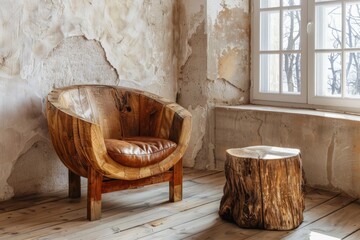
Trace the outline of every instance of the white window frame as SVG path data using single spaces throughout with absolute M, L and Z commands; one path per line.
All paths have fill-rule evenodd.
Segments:
M 280 51 L 260 51 L 260 0 L 253 0 L 251 3 L 251 23 L 252 27 L 251 36 L 251 85 L 252 89 L 251 94 L 251 102 L 255 104 L 259 104 L 279 106 L 308 108 L 319 109 L 329 109 L 344 112 L 360 112 L 360 99 L 339 98 L 320 96 L 316 96 L 315 87 L 315 10 L 315 4 L 333 4 L 341 2 L 343 5 L 342 12 L 343 24 L 342 28 L 345 32 L 345 3 L 358 3 L 358 0 L 331 0 L 319 3 L 315 3 L 315 0 L 301 0 L 301 63 L 301 94 L 297 95 L 260 92 L 260 55 L 262 52 L 273 53 L 282 53 L 287 51 L 282 51 L 280 45 Z M 299 6 L 282 6 L 271 8 L 267 10 L 280 10 L 280 37 L 282 34 L 282 10 L 294 9 L 298 9 Z M 344 92 L 345 77 L 342 77 L 343 81 L 342 91 Z M 360 51 L 360 49 L 356 49 L 352 48 L 351 51 Z M 282 63 L 280 59 L 280 74 Z M 343 69 L 346 63 L 342 61 Z M 318 50 L 319 52 L 324 50 Z
M 308 9 L 309 15 L 308 21 L 310 24 L 312 29 L 310 30 L 308 35 L 309 49 L 308 53 L 310 57 L 309 58 L 309 67 L 308 78 L 311 83 L 308 90 L 309 96 L 308 102 L 311 104 L 320 105 L 326 105 L 333 106 L 335 110 L 344 107 L 355 106 L 354 110 L 355 111 L 360 112 L 360 98 L 347 98 L 345 97 L 339 98 L 320 96 L 316 96 L 315 77 L 315 52 L 331 52 L 332 49 L 325 49 L 317 50 L 315 47 L 315 29 L 314 31 L 315 23 L 315 5 L 330 5 L 338 3 L 342 4 L 342 32 L 343 30 L 342 39 L 342 46 L 338 51 L 344 53 L 348 51 L 360 51 L 360 48 L 344 48 L 345 37 L 344 36 L 344 32 L 346 29 L 345 25 L 346 3 L 360 3 L 355 0 L 337 0 L 322 2 L 315 3 L 315 0 L 310 0 Z M 342 95 L 344 96 L 346 80 L 343 73 L 342 75 Z M 345 58 L 343 53 L 342 56 L 342 69 L 345 69 Z

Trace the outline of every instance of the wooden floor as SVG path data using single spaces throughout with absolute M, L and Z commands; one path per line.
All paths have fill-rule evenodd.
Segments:
M 168 184 L 164 183 L 132 190 L 122 191 L 103 195 L 103 203 L 102 220 L 92 222 L 86 221 L 86 193 L 80 200 L 69 200 L 66 196 L 66 192 L 59 192 L 44 196 L 30 197 L 0 203 L 0 239 L 141 239 L 250 239 L 312 239 L 326 240 L 341 239 L 353 240 L 360 239 L 360 202 L 347 196 L 320 190 L 308 190 L 306 197 L 306 207 L 304 215 L 304 221 L 296 231 L 267 231 L 242 229 L 231 223 L 226 222 L 220 219 L 217 213 L 225 179 L 222 172 L 204 171 L 185 169 L 184 194 L 184 200 L 176 203 L 168 203 Z

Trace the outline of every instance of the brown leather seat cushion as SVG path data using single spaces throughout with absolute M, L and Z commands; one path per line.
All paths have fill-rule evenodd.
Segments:
M 129 138 L 125 138 L 121 140 L 115 139 L 105 139 L 105 143 L 106 147 L 108 153 L 114 161 L 116 161 L 122 165 L 135 168 L 144 167 L 157 163 L 161 161 L 167 157 L 174 151 L 177 146 L 174 142 L 164 139 L 149 137 L 131 137 Z

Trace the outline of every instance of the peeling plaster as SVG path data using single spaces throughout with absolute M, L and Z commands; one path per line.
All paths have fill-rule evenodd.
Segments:
M 56 154 L 53 150 L 52 144 L 46 139 L 40 139 L 30 146 L 27 151 L 20 155 L 13 167 L 11 175 L 8 179 L 8 183 L 13 189 L 15 196 L 21 196 L 41 192 L 49 192 L 54 191 L 54 189 L 67 188 L 67 182 L 65 181 L 67 174 L 67 170 L 57 158 Z M 61 178 L 53 176 L 64 176 Z
M 100 43 L 94 40 L 88 40 L 83 37 L 71 37 L 64 40 L 59 46 L 55 48 L 43 62 L 39 77 L 41 85 L 41 92 L 39 92 L 39 96 L 45 96 L 54 88 L 77 84 L 101 84 L 118 85 L 120 82 L 116 71 L 109 63 L 106 58 L 105 53 Z M 87 71 L 84 71 L 84 67 L 86 67 Z
M 185 154 L 183 158 L 184 160 L 184 165 L 188 167 L 194 167 L 195 165 L 195 160 L 199 152 L 202 148 L 203 146 L 203 142 L 206 131 L 206 124 L 203 124 L 207 121 L 206 116 L 207 118 L 207 113 L 206 109 L 200 106 L 198 106 L 194 109 L 193 110 L 191 105 L 188 109 L 189 110 L 193 117 L 192 118 L 192 123 L 195 129 L 193 131 L 189 144 L 189 149 Z
M 46 123 L 42 110 L 45 96 L 53 87 L 71 84 L 90 83 L 113 84 L 143 89 L 173 100 L 179 95 L 179 102 L 193 113 L 194 123 L 192 135 L 194 145 L 190 146 L 184 162 L 190 166 L 201 168 L 215 168 L 214 152 L 215 146 L 214 128 L 215 124 L 214 109 L 215 104 L 243 104 L 249 102 L 249 25 L 248 0 L 228 0 L 206 1 L 179 0 L 107 1 L 96 0 L 62 1 L 58 0 L 50 1 L 22 1 L 0 0 L 0 67 L 0 132 L 0 200 L 12 197 L 15 193 L 20 195 L 57 188 L 63 188 L 67 180 L 64 168 L 54 162 L 50 147 Z M 56 176 L 46 175 L 40 167 L 40 172 L 32 171 L 21 179 L 21 172 L 26 167 L 37 163 L 53 167 L 51 173 Z M 31 178 L 31 189 L 24 189 L 23 182 Z M 56 182 L 50 177 L 63 179 L 63 182 Z M 48 184 L 43 177 L 49 180 Z
M 224 0 L 220 2 L 211 2 L 208 6 L 208 21 L 207 25 L 208 39 L 208 49 L 207 76 L 213 83 L 211 96 L 213 97 L 212 101 L 216 104 L 231 105 L 245 104 L 249 103 L 250 95 L 250 22 L 249 5 L 248 1 L 236 1 Z
M 208 53 L 211 57 L 208 58 L 208 78 L 215 80 L 219 78 L 223 78 L 240 88 L 245 89 L 249 89 L 249 82 L 242 79 L 249 79 L 250 53 L 250 21 L 249 4 L 244 1 L 241 4 L 240 1 L 222 1 L 222 3 L 211 2 L 208 7 L 208 11 L 213 13 L 208 15 L 208 25 L 207 23 L 209 38 Z
M 180 54 L 178 55 L 179 60 L 178 64 L 181 69 L 185 65 L 189 58 L 192 53 L 192 48 L 189 43 L 189 41 L 197 32 L 200 25 L 205 23 L 206 17 L 206 4 L 207 4 L 205 0 L 191 1 L 193 0 L 179 0 L 178 7 L 180 21 L 179 24 L 179 36 L 180 34 L 179 42 Z
M 41 103 L 35 94 L 28 91 L 28 86 L 24 80 L 14 78 L 10 80 L 1 80 L 0 88 L 1 98 L 0 116 L 1 122 L 0 129 L 1 133 L 0 138 L 0 199 L 4 199 L 13 196 L 13 189 L 7 184 L 7 180 L 11 173 L 14 165 L 16 161 L 22 154 L 30 149 L 34 142 L 47 137 L 47 128 L 45 120 L 41 112 Z
M 179 89 L 180 93 L 179 102 L 182 105 L 186 107 L 199 105 L 202 106 L 206 106 L 208 101 L 208 82 L 206 78 L 206 36 L 204 30 L 205 24 L 203 21 L 198 27 L 196 33 L 188 40 L 189 44 L 189 47 L 193 48 L 192 53 L 188 58 L 185 64 L 181 67 L 181 71 L 179 75 Z
M 198 166 L 199 162 L 206 165 L 207 159 L 196 159 L 202 149 L 206 148 L 207 136 L 208 132 L 207 117 L 208 119 L 207 107 L 208 99 L 207 95 L 206 62 L 206 50 L 207 40 L 205 32 L 205 1 L 192 1 L 191 5 L 186 5 L 191 1 L 187 0 L 182 0 L 179 5 L 180 25 L 180 36 L 179 40 L 180 44 L 179 68 L 179 79 L 178 84 L 179 88 L 178 103 L 187 108 L 192 113 L 193 119 L 193 125 L 190 143 L 184 157 L 184 166 L 191 167 Z
M 205 127 L 205 134 L 199 134 L 199 126 L 194 126 L 192 137 L 197 138 L 202 135 L 202 147 L 195 159 L 195 168 L 215 168 L 214 145 L 215 138 L 214 133 L 215 122 L 214 117 L 214 108 L 215 104 L 230 105 L 245 104 L 249 102 L 250 73 L 250 26 L 249 1 L 232 0 L 212 1 L 192 1 L 189 6 L 190 1 L 182 0 L 180 4 L 180 17 L 182 21 L 180 25 L 180 44 L 182 48 L 179 63 L 179 103 L 191 110 L 200 108 L 205 109 L 206 119 L 203 123 Z M 204 114 L 203 110 L 199 112 L 194 111 L 193 115 L 197 120 L 202 118 L 196 114 Z M 188 150 L 191 154 L 194 150 L 191 145 Z M 194 161 L 189 160 L 192 166 Z
M 177 93 L 177 80 L 178 68 L 175 43 L 176 31 L 174 24 L 177 2 L 173 0 L 169 1 L 155 0 L 134 1 L 130 0 L 120 1 L 81 0 L 77 1 L 44 1 L 40 0 L 22 1 L 0 0 L 0 84 L 0 151 L 0 200 L 8 199 L 15 194 L 20 195 L 63 188 L 67 182 L 65 167 L 57 163 L 61 162 L 53 154 L 47 131 L 46 121 L 42 111 L 45 96 L 54 87 L 72 84 L 94 83 L 122 85 L 146 90 L 170 99 L 174 100 Z M 28 166 L 48 166 L 48 174 L 43 168 L 35 169 L 22 177 L 22 173 Z M 28 189 L 22 184 L 29 180 Z M 61 183 L 55 180 L 61 178 Z

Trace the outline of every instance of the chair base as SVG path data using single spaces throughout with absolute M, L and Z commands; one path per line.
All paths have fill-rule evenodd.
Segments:
M 146 178 L 131 181 L 105 178 L 100 174 L 90 167 L 88 169 L 88 186 L 87 193 L 88 191 L 87 202 L 87 219 L 91 221 L 101 219 L 101 195 L 105 193 L 128 189 L 136 188 L 140 186 L 144 186 L 164 182 L 169 182 L 169 202 L 182 201 L 182 192 L 183 172 L 182 159 L 180 159 L 170 170 L 163 173 Z M 80 176 L 77 175 L 70 170 L 69 171 L 69 198 L 79 198 L 81 195 L 81 191 Z

